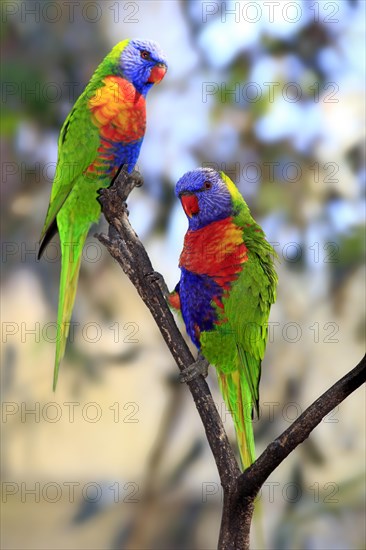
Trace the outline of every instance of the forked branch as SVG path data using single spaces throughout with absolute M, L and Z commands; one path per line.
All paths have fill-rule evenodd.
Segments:
M 248 469 L 241 473 L 208 386 L 204 378 L 200 376 L 187 383 L 202 421 L 217 467 L 224 493 L 224 501 L 219 544 L 219 550 L 249 550 L 249 534 L 255 498 L 266 479 L 277 467 L 299 444 L 303 442 L 326 415 L 364 382 L 366 377 L 366 361 L 365 356 L 359 364 L 307 408 L 297 420 L 273 442 L 269 444 L 265 451 Z M 126 201 L 133 187 L 141 183 L 140 177 L 128 175 L 125 171 L 121 170 L 111 187 L 101 191 L 99 200 L 104 214 L 109 224 L 108 235 L 96 235 L 100 242 L 104 244 L 112 256 L 120 265 L 135 287 L 152 314 L 171 353 L 181 371 L 188 367 L 195 361 L 175 322 L 164 295 L 164 282 L 161 276 L 155 272 L 144 247 L 129 222 Z

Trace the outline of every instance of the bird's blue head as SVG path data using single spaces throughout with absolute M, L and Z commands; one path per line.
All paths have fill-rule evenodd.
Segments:
M 224 219 L 234 214 L 234 208 L 232 198 L 232 191 L 228 183 L 239 193 L 233 183 L 222 172 L 220 173 L 211 168 L 199 168 L 185 174 L 176 184 L 176 194 L 181 201 L 184 210 L 188 218 L 190 230 L 195 230 L 205 226 L 212 222 Z
M 152 41 L 134 39 L 129 41 L 127 45 L 123 50 L 121 56 L 121 66 L 124 77 L 132 83 L 139 93 L 145 96 L 149 90 L 155 83 L 159 83 L 164 77 L 167 70 L 167 59 L 157 43 Z

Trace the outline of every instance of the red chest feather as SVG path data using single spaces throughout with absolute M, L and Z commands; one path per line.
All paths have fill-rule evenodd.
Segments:
M 144 135 L 146 126 L 146 106 L 144 97 L 138 93 L 132 84 L 123 78 L 115 76 L 108 76 L 103 80 L 103 84 L 89 100 L 88 105 L 92 115 L 93 122 L 100 130 L 101 137 L 115 142 L 123 142 L 127 143 L 141 139 Z
M 211 223 L 203 228 L 195 231 L 188 231 L 185 237 L 183 250 L 180 259 L 180 266 L 193 273 L 210 276 L 223 288 L 228 288 L 231 282 L 237 278 L 242 269 L 243 264 L 247 261 L 248 257 L 247 249 L 243 241 L 242 229 L 233 223 L 232 218 L 226 218 L 226 219 Z

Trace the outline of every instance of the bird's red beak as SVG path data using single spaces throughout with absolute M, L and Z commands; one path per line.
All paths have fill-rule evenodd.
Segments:
M 191 218 L 193 215 L 198 214 L 199 210 L 199 206 L 197 197 L 193 194 L 182 194 L 180 197 L 183 208 L 187 216 Z
M 149 76 L 148 83 L 152 83 L 156 84 L 161 82 L 161 81 L 164 77 L 167 71 L 167 66 L 161 63 L 157 63 L 152 69 Z

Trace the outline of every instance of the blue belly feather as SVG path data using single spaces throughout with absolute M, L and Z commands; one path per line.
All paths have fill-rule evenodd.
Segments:
M 212 303 L 214 297 L 221 299 L 224 290 L 208 275 L 199 275 L 191 272 L 182 267 L 181 270 L 181 277 L 179 287 L 179 291 L 182 315 L 189 335 L 196 346 L 200 349 L 200 344 L 196 328 L 198 328 L 200 332 L 212 330 L 217 319 L 217 312 Z

